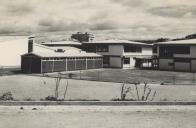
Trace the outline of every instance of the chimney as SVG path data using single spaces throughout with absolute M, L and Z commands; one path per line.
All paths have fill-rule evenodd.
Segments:
M 34 52 L 33 51 L 33 46 L 34 36 L 32 36 L 28 38 L 28 53 Z

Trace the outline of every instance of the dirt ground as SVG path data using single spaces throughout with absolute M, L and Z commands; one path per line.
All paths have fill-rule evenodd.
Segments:
M 195 119 L 196 121 L 196 110 L 195 106 L 119 106 L 74 106 L 49 106 L 45 107 L 41 106 L 23 106 L 23 110 L 20 109 L 20 106 L 14 106 L 10 107 L 0 106 L 0 127 L 5 128 L 64 128 L 62 127 L 71 128 L 124 128 L 128 127 L 135 128 L 195 128 L 196 124 Z
M 13 75 L 11 76 L 4 76 L 0 77 L 0 95 L 1 95 L 6 92 L 11 92 L 16 100 L 25 100 L 29 99 L 34 100 L 39 100 L 51 95 L 54 95 L 55 85 L 55 80 L 54 78 L 42 77 L 23 75 Z M 62 79 L 60 83 L 59 92 L 59 97 L 62 98 L 64 93 L 67 82 L 68 80 L 69 87 L 68 85 L 68 90 L 66 96 L 66 100 L 99 100 L 106 101 L 114 99 L 120 98 L 120 94 L 122 85 L 122 83 L 102 82 L 91 81 L 66 79 Z M 190 86 L 192 85 L 165 85 L 153 84 L 149 84 L 150 88 L 154 91 L 156 89 L 157 93 L 154 99 L 154 101 L 196 101 L 196 85 Z M 135 86 L 133 85 L 125 85 L 132 88 L 132 93 L 128 94 L 126 98 L 133 99 L 137 98 L 136 95 Z M 138 85 L 140 97 L 141 96 L 143 89 L 143 85 L 140 85 L 139 87 Z

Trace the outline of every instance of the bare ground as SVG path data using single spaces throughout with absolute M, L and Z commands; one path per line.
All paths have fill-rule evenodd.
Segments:
M 196 110 L 195 106 L 120 106 L 122 107 L 116 106 L 84 106 L 46 106 L 48 107 L 40 106 L 25 106 L 22 111 L 19 106 L 17 107 L 14 106 L 10 107 L 0 106 L 0 127 L 5 128 L 60 128 L 64 127 L 69 128 L 124 128 L 128 127 L 135 128 L 195 128 L 196 124 L 195 119 L 196 121 Z M 31 110 L 34 108 L 37 110 Z
M 11 91 L 13 95 L 16 100 L 24 100 L 28 99 L 37 100 L 43 99 L 48 96 L 50 95 L 54 95 L 55 85 L 55 79 L 53 78 L 42 77 L 22 75 L 13 75 L 11 76 L 4 76 L 0 77 L 0 95 L 1 95 L 6 92 Z M 69 85 L 66 97 L 66 100 L 100 100 L 104 101 L 120 98 L 120 94 L 122 83 L 102 82 L 91 81 L 79 80 L 64 79 L 60 82 L 59 95 L 62 99 L 65 88 L 65 86 L 68 80 Z M 192 85 L 169 85 L 149 84 L 152 89 L 157 91 L 157 94 L 154 100 L 157 101 L 163 100 L 170 101 L 196 101 L 196 87 L 195 85 L 191 86 Z M 130 85 L 133 90 L 133 93 L 128 95 L 128 98 L 132 98 L 132 99 L 136 98 L 136 92 L 134 91 L 135 87 L 132 85 Z M 143 86 L 138 86 L 141 94 Z

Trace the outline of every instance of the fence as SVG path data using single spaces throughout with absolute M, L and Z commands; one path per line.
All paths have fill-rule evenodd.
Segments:
M 131 83 L 136 83 L 140 82 L 141 83 L 146 82 L 152 84 L 171 85 L 196 85 L 196 77 L 195 73 L 174 73 L 170 72 L 167 74 L 163 73 L 162 75 L 161 73 L 157 75 L 155 71 L 155 73 L 148 74 L 142 73 L 134 73 L 126 72 L 126 70 L 118 70 L 120 71 L 110 70 L 107 71 L 103 70 L 92 70 L 88 71 L 84 70 L 83 71 L 79 70 L 81 71 L 77 71 L 66 73 L 60 73 L 60 77 L 62 77 L 66 79 L 70 79 L 85 80 L 94 81 L 113 82 L 124 83 L 122 82 Z M 54 73 L 56 74 L 49 74 L 50 77 L 58 77 L 58 73 Z M 157 71 L 160 72 L 162 71 Z

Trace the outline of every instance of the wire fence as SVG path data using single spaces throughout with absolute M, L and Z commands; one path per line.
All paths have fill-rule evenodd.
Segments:
M 60 77 L 67 79 L 85 80 L 94 81 L 110 82 L 125 83 L 142 83 L 146 82 L 150 84 L 170 85 L 196 85 L 196 77 L 195 73 L 170 73 L 164 72 L 162 73 L 159 71 L 157 71 L 161 73 L 158 74 L 155 73 L 157 72 L 148 73 L 148 74 L 140 72 L 141 73 L 133 72 L 120 72 L 120 70 L 115 71 L 109 70 L 110 71 L 100 70 L 94 70 L 88 71 L 82 70 L 84 71 L 79 71 L 69 72 L 57 73 L 47 74 L 47 76 L 52 77 L 58 77 L 59 75 L 60 74 Z

